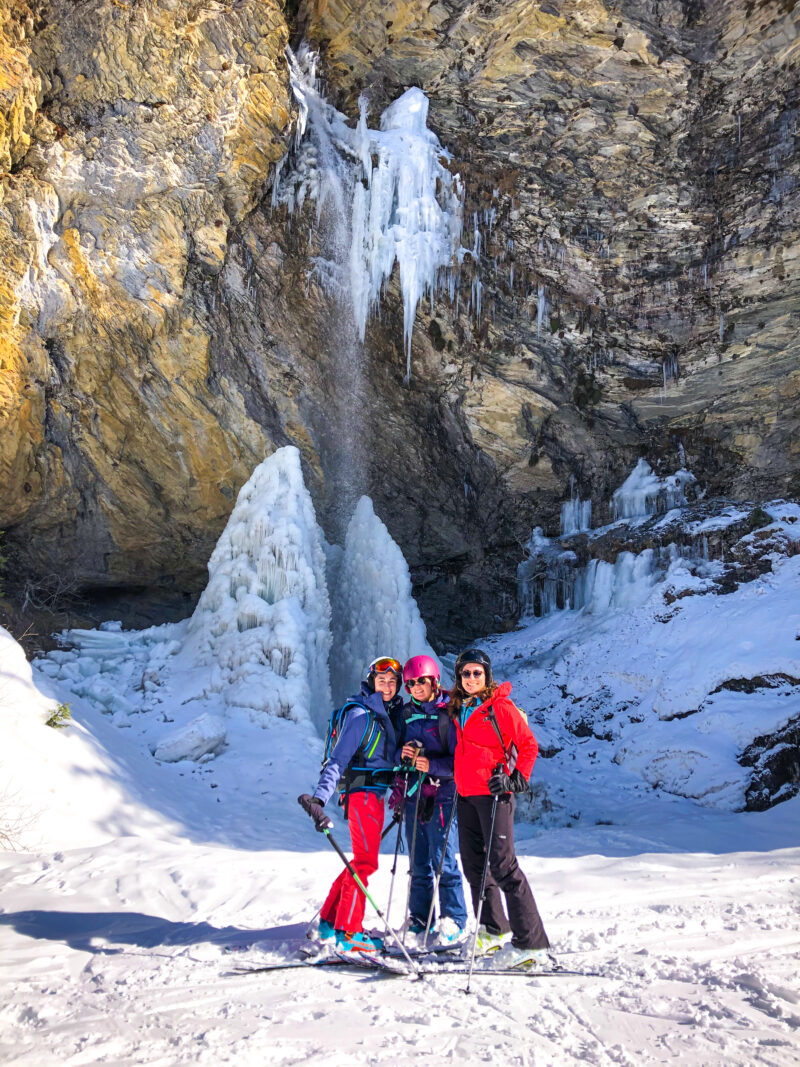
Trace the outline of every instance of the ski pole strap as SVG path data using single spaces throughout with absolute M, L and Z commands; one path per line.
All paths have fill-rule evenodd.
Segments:
M 486 715 L 494 729 L 500 742 L 506 762 L 508 774 L 510 775 L 516 767 L 517 753 L 516 747 L 512 742 L 511 747 L 507 749 L 493 709 L 490 705 L 486 710 Z
M 383 841 L 391 832 L 396 824 L 402 823 L 403 817 L 403 812 L 401 808 L 398 808 L 394 813 L 391 821 L 388 826 L 383 832 L 381 836 L 381 841 Z

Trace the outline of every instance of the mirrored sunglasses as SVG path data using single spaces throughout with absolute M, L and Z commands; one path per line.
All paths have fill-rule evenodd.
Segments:
M 462 678 L 479 678 L 485 675 L 484 669 L 480 668 L 473 670 L 462 670 L 460 674 Z

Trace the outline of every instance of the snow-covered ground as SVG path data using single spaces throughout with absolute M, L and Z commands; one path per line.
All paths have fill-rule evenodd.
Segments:
M 418 980 L 306 969 L 242 976 L 232 975 L 231 945 L 256 960 L 305 931 L 340 863 L 295 802 L 315 784 L 321 750 L 319 712 L 307 683 L 327 639 L 319 629 L 329 607 L 313 523 L 289 453 L 278 462 L 287 478 L 259 475 L 273 522 L 248 539 L 230 529 L 212 569 L 210 590 L 191 622 L 127 634 L 115 629 L 71 635 L 70 645 L 28 667 L 10 636 L 0 629 L 0 717 L 3 738 L 0 825 L 11 826 L 22 851 L 2 851 L 0 1061 L 15 1064 L 375 1064 L 414 1063 L 790 1065 L 800 1061 L 800 796 L 761 812 L 743 812 L 747 773 L 736 758 L 753 739 L 798 715 L 798 689 L 789 681 L 745 691 L 723 687 L 726 680 L 800 676 L 800 555 L 775 557 L 772 571 L 724 596 L 711 594 L 680 558 L 636 596 L 594 611 L 558 612 L 486 641 L 500 677 L 510 678 L 546 753 L 533 770 L 537 796 L 517 826 L 519 851 L 554 947 L 564 965 L 602 977 L 476 976 L 466 997 L 463 976 L 443 974 Z M 276 583 L 274 538 L 297 547 L 286 584 Z M 70 702 L 75 723 L 57 732 L 43 722 L 60 701 Z M 389 896 L 389 854 L 371 885 L 380 904 Z M 257 652 L 249 667 L 235 655 L 237 631 Z M 291 716 L 272 696 L 290 691 L 302 707 Z M 797 513 L 787 506 L 775 521 L 793 531 Z M 287 631 L 292 650 L 275 655 Z M 348 838 L 338 812 L 336 837 Z

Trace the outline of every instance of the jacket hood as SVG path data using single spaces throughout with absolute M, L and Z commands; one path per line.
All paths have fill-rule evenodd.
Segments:
M 396 707 L 402 706 L 402 700 L 397 693 L 388 704 L 384 702 L 380 693 L 370 690 L 366 683 L 362 683 L 360 694 L 352 696 L 350 700 L 366 705 L 375 713 L 377 717 L 392 726 L 391 713 Z

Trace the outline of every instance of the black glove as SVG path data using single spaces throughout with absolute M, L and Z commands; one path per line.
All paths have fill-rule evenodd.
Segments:
M 436 798 L 435 792 L 428 795 L 423 794 L 420 801 L 419 816 L 419 820 L 421 824 L 429 823 L 435 812 Z
M 323 804 L 319 799 L 308 794 L 304 794 L 298 797 L 298 802 L 312 819 L 314 823 L 315 829 L 319 832 L 323 832 L 332 828 L 334 824 L 332 820 L 324 813 Z
M 491 794 L 497 796 L 512 793 L 519 793 L 527 791 L 528 787 L 528 782 L 516 767 L 510 776 L 500 769 L 496 769 L 488 781 L 488 786 Z

